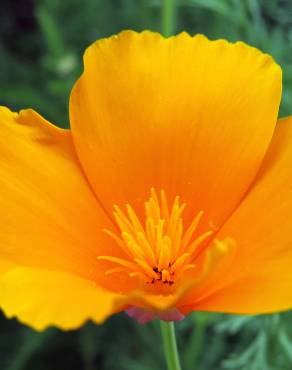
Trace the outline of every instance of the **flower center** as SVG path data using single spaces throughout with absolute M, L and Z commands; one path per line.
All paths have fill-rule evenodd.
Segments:
M 195 257 L 198 247 L 214 232 L 210 230 L 200 235 L 195 237 L 196 230 L 203 214 L 202 210 L 196 215 L 188 228 L 184 230 L 183 225 L 182 214 L 186 204 L 180 204 L 178 195 L 175 198 L 171 208 L 169 208 L 165 193 L 162 189 L 159 199 L 155 190 L 151 188 L 151 195 L 149 199 L 145 204 L 145 224 L 143 225 L 134 211 L 131 206 L 127 204 L 127 213 L 124 213 L 119 207 L 114 206 L 114 216 L 120 231 L 119 235 L 108 230 L 104 230 L 123 250 L 127 257 L 121 258 L 110 256 L 99 256 L 98 259 L 108 261 L 113 264 L 113 267 L 106 271 L 106 275 L 123 272 L 128 274 L 132 278 L 136 277 L 148 284 L 163 284 L 171 286 L 180 278 L 182 274 L 189 270 L 196 269 L 194 262 Z

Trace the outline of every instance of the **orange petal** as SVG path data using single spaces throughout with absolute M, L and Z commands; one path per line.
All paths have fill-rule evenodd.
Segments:
M 143 214 L 143 201 L 147 199 L 151 187 L 165 190 L 167 197 L 171 198 L 178 194 L 187 205 L 186 210 L 190 220 L 202 209 L 205 215 L 200 227 L 205 230 L 204 222 L 211 222 L 215 228 L 221 225 L 239 202 L 257 172 L 271 139 L 276 121 L 281 92 L 281 70 L 270 57 L 243 43 L 231 44 L 223 40 L 211 41 L 201 35 L 192 37 L 185 33 L 166 39 L 156 33 L 148 32 L 138 33 L 127 31 L 111 38 L 98 41 L 88 48 L 84 56 L 85 71 L 73 89 L 70 104 L 70 114 L 74 140 L 81 163 L 98 197 L 107 209 L 111 211 L 113 203 L 122 206 L 129 202 L 136 212 Z
M 218 311 L 238 313 L 263 313 L 283 310 L 292 308 L 292 116 L 279 121 L 270 147 L 261 169 L 251 190 L 233 215 L 218 234 L 218 238 L 231 237 L 237 245 L 235 258 L 230 266 L 218 277 L 212 288 L 213 294 L 206 292 L 202 298 L 194 289 L 184 310 L 192 309 L 197 310 Z
M 146 294 L 141 291 L 135 291 L 128 295 L 115 294 L 103 289 L 91 281 L 79 277 L 71 273 L 19 266 L 14 267 L 0 275 L 0 306 L 8 318 L 16 317 L 22 322 L 38 330 L 43 330 L 50 326 L 56 326 L 64 330 L 68 330 L 78 328 L 88 320 L 92 320 L 97 323 L 101 323 L 111 315 L 130 307 L 138 307 L 155 312 L 159 315 L 163 312 L 167 313 L 174 308 L 179 298 L 192 286 L 187 284 L 175 294 L 166 296 Z
M 50 124 L 32 110 L 22 111 L 19 115 L 1 107 L 0 112 L 0 258 L 15 264 L 68 271 L 87 277 L 96 279 L 104 274 L 100 269 L 100 264 L 96 257 L 101 254 L 108 254 L 109 249 L 114 253 L 119 254 L 119 248 L 102 231 L 103 227 L 112 228 L 111 224 L 96 200 L 77 162 L 69 131 L 62 130 Z
M 119 307 L 117 303 L 113 303 L 117 300 L 118 295 L 110 293 L 98 287 L 92 282 L 81 278 L 75 275 L 59 271 L 51 271 L 25 267 L 19 267 L 10 270 L 0 277 L 0 287 L 1 307 L 6 315 L 9 317 L 17 316 L 21 322 L 29 325 L 37 330 L 42 330 L 49 326 L 56 326 L 64 330 L 79 328 L 85 321 L 90 319 L 98 323 L 102 322 L 110 315 L 117 311 Z

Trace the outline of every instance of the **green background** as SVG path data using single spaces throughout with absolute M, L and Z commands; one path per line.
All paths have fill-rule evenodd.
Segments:
M 82 69 L 82 55 L 85 48 L 97 38 L 108 36 L 123 29 L 149 29 L 161 31 L 161 14 L 162 0 L 45 0 L 38 1 L 26 0 L 1 0 L 0 13 L 0 103 L 16 110 L 29 107 L 34 108 L 48 119 L 64 127 L 68 126 L 68 97 L 73 84 Z M 53 328 L 39 334 L 21 325 L 15 320 L 10 320 L 0 317 L 0 370 L 7 370 L 147 370 L 165 370 L 158 322 L 153 322 L 142 327 L 121 313 L 110 319 L 102 326 L 96 326 L 89 323 L 79 330 L 65 333 Z M 178 344 L 184 370 L 217 370 L 221 369 L 244 370 L 292 370 L 292 313 L 286 313 L 253 317 L 197 313 L 177 324 Z M 280 116 L 292 114 L 292 0 L 177 0 L 173 28 L 175 33 L 185 30 L 192 34 L 203 33 L 212 39 L 225 38 L 231 41 L 243 40 L 271 54 L 282 67 L 284 74 L 284 92 Z

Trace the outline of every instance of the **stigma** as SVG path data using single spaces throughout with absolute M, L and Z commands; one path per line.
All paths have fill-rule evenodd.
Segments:
M 198 226 L 203 215 L 203 211 L 198 212 L 186 229 L 184 229 L 183 220 L 183 214 L 186 204 L 180 204 L 179 196 L 176 196 L 170 208 L 165 193 L 162 189 L 159 197 L 153 187 L 150 192 L 150 198 L 145 203 L 145 218 L 143 223 L 129 204 L 126 205 L 126 212 L 123 212 L 118 206 L 114 206 L 114 210 L 113 214 L 120 233 L 115 233 L 107 229 L 104 230 L 119 246 L 124 252 L 125 258 L 107 255 L 108 256 L 99 256 L 96 258 L 109 262 L 113 266 L 106 271 L 106 275 L 118 273 L 127 273 L 129 277 L 138 279 L 145 284 L 162 285 L 173 286 L 180 278 L 187 271 L 196 269 L 195 258 L 199 248 L 214 233 L 211 229 L 199 235 L 197 232 Z

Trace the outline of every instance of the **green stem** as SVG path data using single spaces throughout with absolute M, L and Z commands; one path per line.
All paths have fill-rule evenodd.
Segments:
M 176 342 L 175 331 L 173 322 L 167 322 L 161 321 L 160 323 L 164 349 L 165 356 L 167 362 L 168 370 L 181 370 Z
M 162 0 L 163 4 L 162 5 L 162 32 L 166 37 L 171 36 L 174 32 L 175 24 L 175 20 L 176 0 Z

